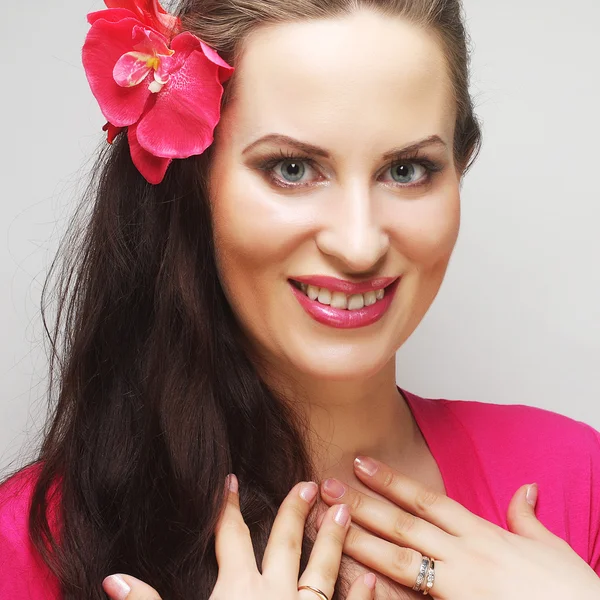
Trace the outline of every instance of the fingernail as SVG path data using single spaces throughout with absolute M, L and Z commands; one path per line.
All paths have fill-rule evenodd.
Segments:
M 316 483 L 312 482 L 308 482 L 301 486 L 299 494 L 307 503 L 311 504 L 315 498 L 318 492 L 318 487 Z
M 377 472 L 378 468 L 378 464 L 373 460 L 367 457 L 357 457 L 354 462 L 356 468 L 362 472 L 369 476 L 373 476 Z
M 526 499 L 527 503 L 534 507 L 536 506 L 538 495 L 538 485 L 534 483 L 529 486 L 526 493 Z
M 369 573 L 364 576 L 364 582 L 367 587 L 372 591 L 374 590 L 377 582 L 377 580 L 376 576 L 372 573 Z
M 334 521 L 340 525 L 344 527 L 348 522 L 350 515 L 349 509 L 347 505 L 340 505 L 337 509 L 334 517 Z
M 229 474 L 226 479 L 226 483 L 228 488 L 231 493 L 238 493 L 239 489 L 239 483 L 237 477 L 233 474 Z
M 346 488 L 341 482 L 333 478 L 331 478 L 324 481 L 323 486 L 324 490 L 330 497 L 334 499 L 338 499 L 342 497 L 346 492 Z
M 131 591 L 130 587 L 120 575 L 113 575 L 106 578 L 103 583 L 104 591 L 114 600 L 125 600 Z

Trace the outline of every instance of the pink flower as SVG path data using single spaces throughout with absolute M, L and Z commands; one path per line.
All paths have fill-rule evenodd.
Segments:
M 176 33 L 180 28 L 179 19 L 165 13 L 156 0 L 105 0 L 108 9 L 88 14 L 88 21 L 92 25 L 83 48 L 83 63 L 90 86 L 108 123 L 104 127 L 110 143 L 126 126 L 133 163 L 150 183 L 157 184 L 162 181 L 171 161 L 201 154 L 213 141 L 214 130 L 220 118 L 220 108 L 223 91 L 222 83 L 231 76 L 234 69 L 221 59 L 215 51 L 189 32 Z
M 108 8 L 124 8 L 129 10 L 136 15 L 139 20 L 163 35 L 170 37 L 179 31 L 181 24 L 180 20 L 176 17 L 167 13 L 160 4 L 158 0 L 105 0 L 105 3 Z
M 107 123 L 103 126 L 102 130 L 108 132 L 107 136 L 107 140 L 109 144 L 113 144 L 114 140 L 117 136 L 124 128 L 119 128 L 114 126 L 109 123 Z

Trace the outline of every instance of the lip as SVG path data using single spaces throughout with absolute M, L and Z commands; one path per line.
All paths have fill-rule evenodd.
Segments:
M 334 308 L 328 305 L 324 305 L 312 300 L 300 290 L 296 288 L 292 282 L 288 280 L 288 285 L 305 312 L 316 321 L 322 324 L 339 329 L 350 329 L 368 326 L 380 320 L 389 308 L 395 295 L 396 290 L 401 280 L 401 276 L 397 278 L 391 278 L 392 284 L 386 287 L 384 298 L 373 305 L 356 310 L 350 310 Z M 381 286 L 381 279 L 375 280 Z
M 400 277 L 382 277 L 356 283 L 328 276 L 320 275 L 302 276 L 289 278 L 292 280 L 322 288 L 326 288 L 329 290 L 342 292 L 348 295 L 357 294 L 361 294 L 385 288 L 386 288 Z

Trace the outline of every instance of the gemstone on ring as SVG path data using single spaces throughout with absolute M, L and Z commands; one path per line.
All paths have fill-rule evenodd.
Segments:
M 420 568 L 418 576 L 413 587 L 413 591 L 421 591 L 421 587 L 425 579 L 427 572 L 429 571 L 431 560 L 429 557 L 423 556 L 422 562 Z
M 435 563 L 434 559 L 431 559 L 429 567 L 427 572 L 427 576 L 425 588 L 423 590 L 422 594 L 427 597 L 435 582 Z

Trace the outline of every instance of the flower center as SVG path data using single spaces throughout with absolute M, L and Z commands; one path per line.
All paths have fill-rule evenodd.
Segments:
M 149 57 L 146 63 L 147 67 L 156 71 L 159 69 L 160 65 L 160 58 L 157 56 L 152 56 L 154 57 Z
M 123 87 L 132 87 L 140 84 L 147 79 L 149 74 L 153 75 L 152 80 L 147 87 L 153 93 L 157 93 L 166 85 L 175 66 L 172 58 L 176 52 L 169 48 L 168 41 L 165 37 L 149 28 L 136 25 L 133 29 L 133 50 L 121 56 L 114 67 L 113 76 L 117 84 Z

